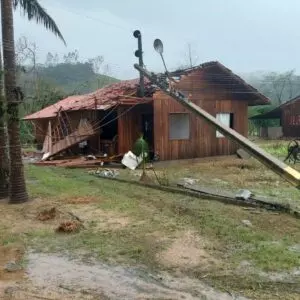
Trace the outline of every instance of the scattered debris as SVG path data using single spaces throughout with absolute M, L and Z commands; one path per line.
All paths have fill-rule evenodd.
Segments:
M 14 261 L 12 261 L 8 262 L 4 267 L 4 270 L 8 272 L 16 272 L 22 269 L 20 265 Z
M 296 245 L 291 246 L 287 249 L 289 249 L 289 251 L 300 253 L 300 244 L 296 244 Z
M 244 159 L 247 160 L 251 158 L 251 155 L 244 150 L 240 148 L 241 149 L 238 149 L 236 153 L 237 155 L 240 159 Z
M 248 220 L 242 220 L 242 223 L 247 226 L 250 227 L 252 227 L 253 226 L 251 222 Z
M 88 155 L 84 158 L 87 160 L 96 160 L 97 159 L 96 156 L 92 155 Z
M 82 223 L 78 221 L 74 221 L 74 220 L 72 221 L 66 221 L 62 222 L 56 230 L 56 232 L 63 233 L 72 233 L 80 231 L 80 230 L 82 227 Z
M 116 170 L 106 169 L 102 170 L 104 169 L 98 169 L 95 171 L 89 171 L 89 174 L 95 175 L 101 177 L 116 178 L 119 174 L 120 173 Z
M 240 189 L 235 196 L 236 199 L 241 200 L 249 200 L 250 196 L 251 198 L 252 193 L 248 190 L 244 189 Z
M 56 215 L 57 212 L 55 207 L 54 207 L 50 209 L 46 209 L 39 213 L 37 217 L 38 220 L 41 221 L 45 221 L 53 219 L 57 216 Z
M 50 152 L 46 152 L 48 153 L 44 153 L 41 160 L 44 161 L 48 159 L 50 155 Z
M 33 164 L 39 166 L 54 166 L 68 168 L 90 168 L 103 166 L 105 164 L 115 163 L 119 163 L 120 165 L 123 155 L 123 154 L 116 155 L 108 157 L 106 154 L 99 156 L 95 156 L 91 155 L 88 159 L 87 157 L 89 156 L 83 157 L 61 157 L 56 159 L 43 161 L 34 162 Z
M 27 151 L 29 152 L 22 150 L 22 160 L 26 163 L 34 163 L 40 161 L 42 157 L 42 153 L 41 153 L 37 151 Z
M 184 184 L 188 185 L 192 185 L 196 184 L 199 180 L 198 179 L 188 178 L 183 178 L 180 180 L 182 180 Z

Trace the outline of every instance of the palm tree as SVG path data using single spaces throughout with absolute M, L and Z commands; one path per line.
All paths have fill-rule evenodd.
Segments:
M 10 203 L 20 203 L 28 201 L 28 195 L 26 187 L 24 172 L 24 166 L 22 160 L 20 135 L 19 104 L 23 101 L 22 96 L 16 84 L 16 69 L 15 56 L 14 33 L 13 12 L 13 8 L 20 7 L 29 20 L 35 19 L 37 23 L 41 23 L 59 37 L 65 43 L 63 37 L 54 21 L 40 5 L 37 0 L 1 0 L 1 10 L 2 38 L 3 50 L 4 74 L 5 92 L 7 103 L 7 110 L 8 118 L 7 123 L 9 142 L 10 170 L 10 186 L 9 191 Z
M 48 30 L 49 30 L 61 39 L 64 43 L 66 46 L 66 43 L 58 27 L 55 22 L 42 6 L 40 5 L 38 0 L 12 0 L 14 9 L 20 8 L 27 17 L 29 21 L 34 20 L 39 24 L 40 23 Z
M 1 48 L 0 50 L 0 199 L 3 199 L 8 197 L 8 191 L 9 169 L 9 162 L 7 142 L 7 135 L 5 117 L 5 106 L 3 74 L 2 61 Z

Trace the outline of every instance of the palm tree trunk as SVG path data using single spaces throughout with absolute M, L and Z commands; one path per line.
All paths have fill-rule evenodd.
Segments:
M 8 194 L 9 166 L 8 147 L 7 143 L 8 143 L 6 127 L 5 116 L 5 100 L 4 96 L 3 75 L 3 67 L 2 62 L 1 47 L 0 50 L 0 199 L 8 198 Z
M 22 158 L 20 138 L 20 131 L 19 108 L 20 100 L 17 92 L 16 83 L 16 71 L 15 54 L 14 35 L 13 12 L 12 0 L 1 0 L 1 16 L 3 49 L 4 75 L 5 92 L 7 103 L 7 112 L 8 116 L 7 125 L 9 140 L 10 171 L 10 186 L 9 191 L 10 203 L 21 203 L 28 200 L 28 196 L 26 188 L 23 163 Z

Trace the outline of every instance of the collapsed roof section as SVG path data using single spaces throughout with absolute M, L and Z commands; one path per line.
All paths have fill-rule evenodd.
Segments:
M 106 110 L 114 106 L 119 104 L 130 105 L 142 100 L 142 98 L 136 99 L 138 86 L 139 86 L 139 79 L 132 80 L 128 80 L 119 82 L 100 89 L 88 94 L 82 95 L 78 95 L 70 96 L 37 112 L 32 114 L 25 117 L 24 120 L 32 120 L 50 118 L 56 117 L 59 112 L 63 111 L 94 110 Z M 151 97 L 154 91 L 154 90 L 149 81 L 145 79 L 145 97 Z

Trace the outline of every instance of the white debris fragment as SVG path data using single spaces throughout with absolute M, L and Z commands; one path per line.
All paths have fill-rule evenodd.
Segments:
M 185 185 L 192 185 L 196 184 L 199 180 L 198 179 L 188 178 L 182 178 L 183 181 Z
M 240 189 L 236 195 L 235 196 L 236 199 L 241 200 L 248 200 L 251 196 L 252 195 L 251 191 L 244 189 Z
M 242 220 L 242 223 L 247 226 L 250 227 L 252 227 L 253 226 L 251 222 L 248 220 Z
M 140 164 L 143 160 L 141 156 L 139 158 L 130 151 L 129 150 L 124 156 L 121 162 L 123 165 L 132 170 L 135 170 Z
M 118 176 L 119 174 L 119 172 L 115 170 L 108 169 L 104 169 L 104 170 L 99 169 L 95 172 L 95 176 L 96 175 L 100 177 L 103 177 L 114 178 Z

